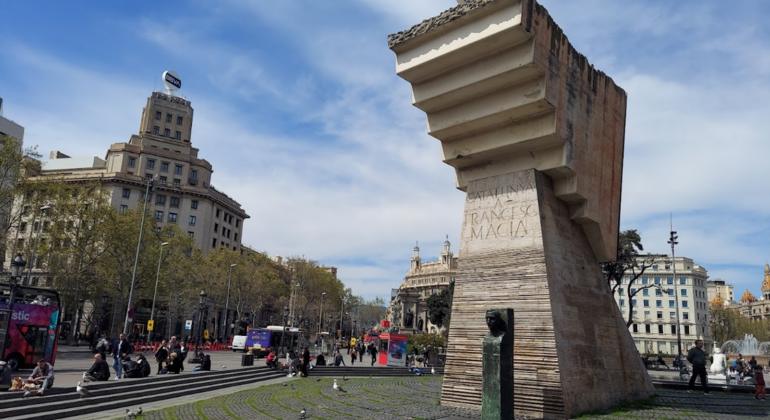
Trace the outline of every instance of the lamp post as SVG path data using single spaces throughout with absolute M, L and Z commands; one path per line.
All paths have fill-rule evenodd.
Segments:
M 229 314 L 228 310 L 229 304 L 229 297 L 231 284 L 232 274 L 232 268 L 238 264 L 232 264 L 229 266 L 228 279 L 228 284 L 226 302 L 224 318 L 223 323 L 222 336 L 223 342 L 227 337 L 227 323 L 229 319 Z
M 319 335 L 321 333 L 322 323 L 322 317 L 323 301 L 324 297 L 326 294 L 326 292 L 322 292 L 321 297 L 321 301 L 319 313 L 318 331 Z
M 155 184 L 156 177 L 147 180 L 146 192 L 144 197 L 145 201 L 144 202 L 139 235 L 133 270 L 132 279 L 128 301 L 126 305 L 127 306 L 126 311 L 125 322 L 123 328 L 123 334 L 127 335 L 129 327 L 129 315 L 131 311 L 131 306 L 136 279 L 139 258 L 144 230 L 144 226 L 146 214 L 147 204 L 150 200 L 150 189 L 155 192 L 157 188 Z
M 668 242 L 671 246 L 672 252 L 672 265 L 674 285 L 674 289 L 676 308 L 676 324 L 677 340 L 678 352 L 677 357 L 681 367 L 682 359 L 682 348 L 680 326 L 680 313 L 676 274 L 675 255 L 675 245 L 678 245 L 677 238 L 678 240 L 677 232 L 673 230 L 673 226 L 671 221 L 670 238 Z
M 285 354 L 285 337 L 287 333 L 287 327 L 286 329 L 287 319 L 289 314 L 289 310 L 288 306 L 284 306 L 284 310 L 283 325 L 282 323 L 283 330 L 281 338 L 281 352 Z
M 107 326 L 105 326 L 106 310 L 107 304 L 109 297 L 109 296 L 105 290 L 102 295 L 102 302 L 101 317 L 99 329 L 100 330 L 102 331 L 107 329 Z
M 163 247 L 169 244 L 168 242 L 162 242 L 160 245 L 159 257 L 158 262 L 158 266 L 156 274 L 156 280 L 153 298 L 151 313 L 150 320 L 154 320 L 154 310 L 156 299 L 159 280 L 159 274 L 161 266 Z M 154 324 L 153 326 L 153 333 L 154 331 Z
M 51 205 L 45 205 L 40 207 L 41 214 L 35 239 L 32 250 L 31 258 L 29 264 L 26 280 L 24 281 L 24 285 L 27 286 L 31 284 L 31 272 L 35 264 L 36 256 L 36 251 L 38 242 L 40 235 L 41 230 L 43 223 L 43 216 L 45 211 L 51 208 Z
M 75 337 L 74 341 L 73 346 L 79 346 L 80 327 L 84 305 L 85 300 L 81 297 L 78 301 L 77 312 L 77 320 L 75 326 Z
M 204 316 L 205 303 L 207 295 L 205 291 L 206 290 L 202 290 L 199 296 L 199 318 L 198 331 L 196 343 L 196 353 L 200 353 L 200 343 L 203 332 Z
M 355 319 L 353 319 L 353 328 L 351 332 L 351 336 L 353 337 L 356 336 L 356 330 L 357 320 Z
M 294 323 L 296 316 L 296 302 L 298 299 L 298 293 L 297 289 L 300 287 L 300 283 L 296 283 L 295 287 L 292 291 L 294 296 L 293 296 L 290 321 L 290 327 L 294 327 Z
M 14 305 L 16 296 L 19 286 L 19 280 L 22 279 L 23 273 L 23 269 L 26 264 L 26 262 L 19 252 L 11 263 L 11 275 L 9 279 L 10 288 L 9 305 L 8 307 L 10 316 L 14 315 Z M 7 330 L 3 339 L 3 345 L 0 349 L 0 355 L 3 355 L 9 346 L 10 330 Z M 8 361 L 12 371 L 18 367 L 18 360 L 12 359 Z

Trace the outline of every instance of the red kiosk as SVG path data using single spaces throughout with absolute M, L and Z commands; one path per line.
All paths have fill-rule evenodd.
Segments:
M 365 338 L 366 342 L 372 343 L 377 346 L 378 352 L 378 364 L 384 366 L 388 365 L 393 366 L 406 366 L 406 344 L 408 336 L 404 335 L 387 333 L 380 333 L 379 335 L 371 334 L 367 334 Z M 381 321 L 382 328 L 390 328 L 390 322 L 386 320 Z

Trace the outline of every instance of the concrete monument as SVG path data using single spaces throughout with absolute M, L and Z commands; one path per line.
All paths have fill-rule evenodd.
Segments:
M 566 418 L 579 413 L 653 395 L 653 387 L 598 264 L 616 258 L 627 94 L 575 50 L 544 8 L 533 0 L 471 0 L 409 29 L 389 37 L 389 46 L 396 54 L 397 74 L 411 83 L 414 105 L 427 113 L 428 133 L 441 141 L 444 161 L 455 168 L 457 187 L 467 193 L 441 404 L 477 408 L 481 407 L 483 320 L 487 307 L 513 307 L 516 313 L 514 324 L 514 382 L 513 397 L 516 413 L 543 418 Z
M 726 358 L 719 347 L 716 347 L 714 350 L 713 361 L 708 374 L 709 380 L 714 379 L 726 379 L 725 373 L 727 364 L 726 363 Z

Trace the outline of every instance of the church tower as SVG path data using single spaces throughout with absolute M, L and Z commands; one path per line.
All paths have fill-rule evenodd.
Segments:
M 764 277 L 761 290 L 764 298 L 766 300 L 770 300 L 770 264 L 766 264 L 764 273 Z
M 451 244 L 448 240 L 448 234 L 444 243 L 443 251 L 440 256 L 441 262 L 443 266 L 447 269 L 452 269 L 453 259 L 453 255 L 450 249 Z
M 415 246 L 413 249 L 413 256 L 411 259 L 411 271 L 414 272 L 419 271 L 421 267 L 421 259 L 419 254 L 420 250 L 420 249 L 417 242 Z

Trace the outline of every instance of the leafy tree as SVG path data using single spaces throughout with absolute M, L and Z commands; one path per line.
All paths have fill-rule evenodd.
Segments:
M 428 311 L 430 322 L 437 326 L 440 329 L 446 327 L 445 331 L 448 331 L 451 317 L 451 313 L 454 290 L 454 282 L 450 282 L 449 288 L 443 290 L 438 294 L 431 295 L 427 300 Z
M 34 187 L 34 183 L 29 182 L 27 174 L 40 172 L 40 155 L 35 147 L 23 149 L 21 142 L 15 138 L 4 135 L 0 139 L 0 229 L 2 229 L 3 239 L 2 243 L 4 246 L 7 242 L 9 230 L 18 226 L 24 214 L 24 205 L 14 206 L 14 203 L 19 204 L 19 200 L 23 200 Z
M 655 263 L 655 255 L 650 254 L 642 255 L 643 248 L 640 236 L 636 230 L 626 230 L 619 234 L 618 254 L 615 262 L 602 263 L 602 269 L 609 288 L 613 294 L 625 290 L 624 297 L 628 301 L 626 319 L 626 325 L 630 326 L 633 322 L 633 305 L 634 297 L 644 289 L 655 288 L 660 289 L 660 285 L 652 283 L 642 284 L 637 283 L 638 279 Z M 629 278 L 628 284 L 623 282 L 624 275 Z

